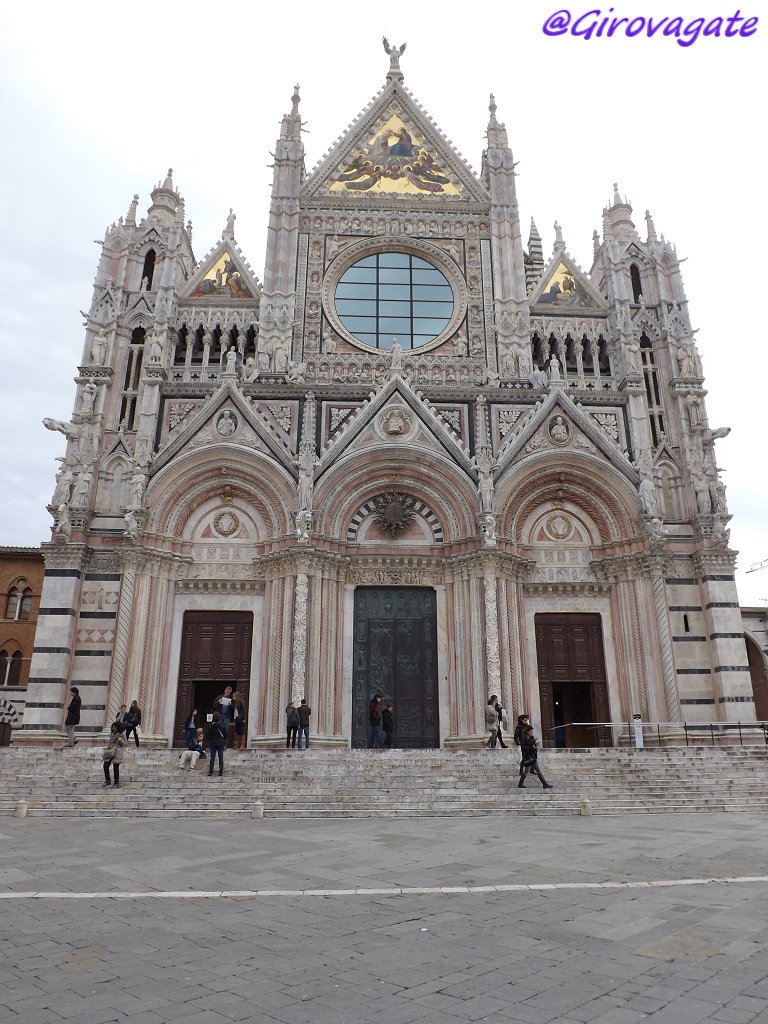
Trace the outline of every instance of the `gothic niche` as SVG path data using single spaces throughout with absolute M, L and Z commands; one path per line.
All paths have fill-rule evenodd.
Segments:
M 415 519 L 415 514 L 413 510 L 413 499 L 402 492 L 391 491 L 380 495 L 375 501 L 373 520 L 381 532 L 393 538 L 403 537 L 410 529 Z

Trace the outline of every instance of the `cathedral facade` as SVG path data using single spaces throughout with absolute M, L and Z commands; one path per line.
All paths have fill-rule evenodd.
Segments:
M 587 272 L 569 254 L 557 224 L 554 251 L 546 258 L 534 223 L 524 245 L 512 153 L 492 98 L 480 176 L 461 158 L 403 84 L 399 49 L 387 46 L 391 63 L 384 87 L 312 173 L 306 172 L 297 89 L 277 140 L 264 276 L 259 281 L 237 245 L 232 212 L 217 244 L 198 262 L 172 172 L 154 189 L 146 216 L 138 215 L 138 198 L 105 235 L 91 303 L 72 419 L 44 423 L 67 439 L 51 505 L 53 538 L 43 546 L 46 571 L 20 742 L 60 741 L 69 685 L 78 685 L 83 703 L 79 734 L 96 742 L 122 703 L 139 700 L 146 738 L 159 745 L 179 744 L 191 709 L 207 712 L 224 685 L 237 687 L 247 706 L 249 747 L 284 743 L 285 704 L 307 697 L 317 746 L 365 745 L 369 699 L 377 689 L 394 702 L 397 746 L 458 748 L 478 744 L 489 694 L 498 694 L 511 715 L 529 711 L 546 745 L 588 746 L 621 742 L 621 725 L 638 715 L 673 742 L 685 722 L 754 722 L 754 698 L 728 540 L 728 510 L 713 451 L 719 431 L 707 421 L 703 378 L 676 252 L 647 218 L 642 237 L 615 186 Z

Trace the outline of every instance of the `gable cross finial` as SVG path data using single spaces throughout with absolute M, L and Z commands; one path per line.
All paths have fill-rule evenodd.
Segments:
M 390 45 L 385 35 L 382 39 L 385 52 L 390 56 L 390 68 L 386 78 L 387 83 L 398 81 L 403 82 L 404 77 L 399 64 L 399 60 L 406 48 L 406 43 L 402 44 L 398 47 Z

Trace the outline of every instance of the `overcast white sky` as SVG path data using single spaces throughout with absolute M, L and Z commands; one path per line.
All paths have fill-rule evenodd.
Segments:
M 768 13 L 752 38 L 703 38 L 685 50 L 671 38 L 553 39 L 541 33 L 545 17 L 565 6 L 576 15 L 600 4 L 534 0 L 529 3 L 323 5 L 297 0 L 290 4 L 155 2 L 43 3 L 0 6 L 0 349 L 5 383 L 0 411 L 1 545 L 35 545 L 50 538 L 47 510 L 64 439 L 43 429 L 41 417 L 70 418 L 84 337 L 79 309 L 88 308 L 99 249 L 94 244 L 138 192 L 145 212 L 150 191 L 171 165 L 194 227 L 194 250 L 199 260 L 219 238 L 230 206 L 235 209 L 237 243 L 262 278 L 271 173 L 267 165 L 295 82 L 300 82 L 309 170 L 383 84 L 388 65 L 380 37 L 408 45 L 401 62 L 407 86 L 477 171 L 484 142 L 489 92 L 493 91 L 518 163 L 518 193 L 524 224 L 534 215 L 549 254 L 557 218 L 570 253 L 588 269 L 593 235 L 616 180 L 634 206 L 635 221 L 644 238 L 644 210 L 650 208 L 658 231 L 677 244 L 704 365 L 711 425 L 734 428 L 716 447 L 732 514 L 731 545 L 740 551 L 738 584 L 742 605 L 768 602 L 768 570 L 745 575 L 743 570 L 768 556 L 768 488 L 765 481 L 765 345 L 759 312 L 761 249 L 766 234 L 763 96 L 768 48 Z M 707 17 L 735 13 L 723 0 L 613 0 L 617 15 Z

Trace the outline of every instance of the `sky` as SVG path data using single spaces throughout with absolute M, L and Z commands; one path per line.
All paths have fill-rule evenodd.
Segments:
M 0 6 L 0 344 L 5 385 L 0 411 L 0 478 L 3 482 L 0 545 L 35 546 L 51 537 L 47 508 L 64 439 L 43 429 L 42 418 L 70 419 L 85 336 L 79 310 L 89 308 L 99 249 L 94 245 L 139 192 L 142 215 L 152 189 L 171 167 L 194 227 L 192 247 L 200 260 L 220 238 L 230 206 L 236 213 L 236 242 L 262 279 L 274 145 L 295 84 L 299 82 L 309 171 L 383 85 L 389 63 L 380 38 L 408 46 L 401 60 L 406 85 L 478 172 L 492 91 L 517 161 L 517 186 L 523 225 L 534 216 L 548 257 L 558 220 L 570 255 L 589 269 L 593 236 L 616 183 L 634 206 L 634 221 L 644 238 L 646 208 L 652 212 L 657 230 L 677 245 L 704 371 L 710 426 L 733 428 L 715 447 L 731 510 L 731 546 L 739 551 L 737 582 L 742 606 L 768 604 L 768 571 L 744 572 L 768 556 L 768 488 L 765 482 L 765 344 L 752 300 L 763 287 L 749 276 L 758 272 L 766 230 L 763 99 L 768 42 L 768 13 L 750 37 L 700 37 L 687 48 L 662 35 L 583 37 L 545 34 L 541 26 L 558 9 L 598 17 L 713 19 L 737 11 L 707 0 L 615 0 L 613 7 L 563 2 L 368 5 L 260 4 L 232 0 L 226 5 L 136 0 L 130 4 L 41 2 Z M 757 0 L 746 0 L 743 17 L 761 15 Z

